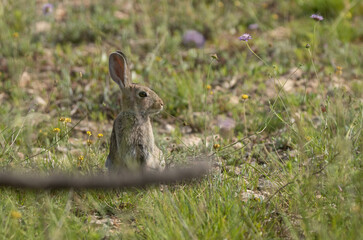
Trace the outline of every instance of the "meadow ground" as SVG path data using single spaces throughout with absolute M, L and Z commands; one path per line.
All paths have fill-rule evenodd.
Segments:
M 120 48 L 131 60 L 134 81 L 152 87 L 166 103 L 166 110 L 153 118 L 156 141 L 167 157 L 168 167 L 192 161 L 194 156 L 204 153 L 215 153 L 213 171 L 201 181 L 170 186 L 157 186 L 141 189 L 103 191 L 87 190 L 30 191 L 0 187 L 0 236 L 4 239 L 284 239 L 363 239 L 363 133 L 363 74 L 363 4 L 360 0 L 250 1 L 151 1 L 91 0 L 55 1 L 49 6 L 46 1 L 3 0 L 0 4 L 0 165 L 3 171 L 21 171 L 48 174 L 57 171 L 86 174 L 103 172 L 113 120 L 120 110 L 120 91 L 108 76 L 108 54 Z M 197 30 L 205 39 L 192 33 L 196 46 L 184 46 L 186 30 Z M 248 41 L 238 40 L 244 32 L 253 36 Z M 313 13 L 322 15 L 324 20 L 310 18 Z

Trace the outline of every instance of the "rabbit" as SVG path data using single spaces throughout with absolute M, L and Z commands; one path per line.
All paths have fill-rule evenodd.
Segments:
M 121 111 L 115 119 L 111 136 L 109 153 L 105 165 L 109 171 L 130 170 L 149 170 L 162 171 L 165 167 L 165 161 L 162 151 L 155 145 L 153 131 L 150 119 L 150 116 L 158 113 L 163 110 L 164 104 L 161 98 L 153 91 L 149 88 L 132 82 L 130 68 L 125 54 L 120 51 L 117 51 L 110 54 L 109 59 L 109 72 L 111 77 L 119 86 L 121 90 Z

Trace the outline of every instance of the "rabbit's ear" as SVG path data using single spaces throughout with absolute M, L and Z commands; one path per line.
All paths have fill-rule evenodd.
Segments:
M 123 88 L 127 88 L 131 83 L 131 75 L 126 56 L 120 51 L 119 51 L 112 53 L 109 58 L 109 71 L 112 79 L 119 85 L 121 89 Z

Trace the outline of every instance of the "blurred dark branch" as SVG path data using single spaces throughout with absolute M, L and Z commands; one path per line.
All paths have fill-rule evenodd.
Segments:
M 206 162 L 202 162 L 187 168 L 178 168 L 165 170 L 164 172 L 136 172 L 138 173 L 124 172 L 119 174 L 111 173 L 107 175 L 81 176 L 75 176 L 58 174 L 51 176 L 41 176 L 34 174 L 6 173 L 0 173 L 0 186 L 7 187 L 11 187 L 31 189 L 63 189 L 67 188 L 82 189 L 110 189 L 119 188 L 142 187 L 155 184 L 168 184 L 191 180 L 202 177 L 209 172 L 209 164 Z

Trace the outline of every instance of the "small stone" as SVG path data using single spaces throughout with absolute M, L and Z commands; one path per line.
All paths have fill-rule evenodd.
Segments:
M 230 96 L 229 100 L 229 104 L 234 105 L 238 105 L 240 101 L 239 102 L 239 97 L 235 96 Z
M 220 134 L 222 138 L 228 139 L 233 137 L 235 125 L 236 125 L 234 120 L 232 118 L 226 117 L 219 117 L 218 122 L 218 126 L 220 129 Z
M 59 146 L 56 148 L 59 152 L 66 153 L 68 152 L 68 149 L 65 147 Z
M 185 32 L 183 36 L 183 44 L 188 47 L 192 47 L 203 48 L 205 43 L 205 39 L 203 35 L 199 32 L 195 30 L 189 30 Z
M 243 146 L 244 145 L 240 142 L 238 142 L 234 144 L 233 147 L 235 149 L 241 149 Z
M 55 18 L 57 22 L 63 21 L 65 20 L 67 16 L 67 12 L 63 6 L 60 6 L 56 9 L 55 14 Z
M 114 17 L 121 20 L 127 19 L 129 18 L 129 14 L 119 11 L 117 11 L 114 13 Z
M 258 188 L 262 190 L 268 190 L 275 189 L 277 188 L 277 184 L 266 179 L 260 179 L 258 184 Z
M 19 87 L 23 88 L 27 86 L 31 80 L 30 74 L 28 72 L 24 71 L 21 76 L 19 82 Z
M 192 128 L 189 126 L 184 126 L 181 128 L 181 132 L 184 134 L 188 134 L 192 132 Z
M 23 153 L 19 152 L 17 154 L 20 160 L 23 160 L 25 156 Z
M 175 131 L 175 127 L 169 124 L 166 124 L 164 127 L 166 131 L 166 132 L 170 133 Z
M 247 191 L 242 193 L 242 201 L 246 202 L 250 200 L 253 200 L 261 202 L 266 198 L 261 194 L 257 193 L 251 190 L 247 190 Z
M 256 23 L 252 23 L 254 24 L 251 24 L 247 27 L 251 30 L 257 30 L 259 27 L 260 26 Z
M 47 32 L 51 30 L 51 24 L 45 21 L 40 21 L 36 23 L 35 24 L 35 31 L 36 33 L 40 33 Z
M 183 144 L 184 144 L 189 147 L 196 146 L 197 146 L 202 143 L 202 139 L 194 135 L 186 135 L 188 136 L 184 136 L 182 139 Z
M 34 101 L 37 105 L 46 106 L 47 104 L 47 103 L 44 99 L 39 96 L 36 96 L 34 100 Z

